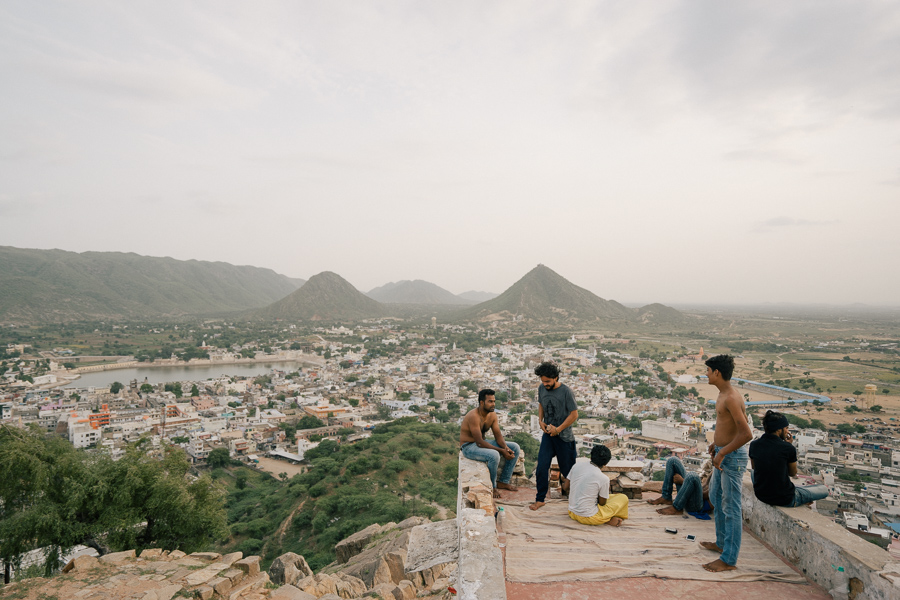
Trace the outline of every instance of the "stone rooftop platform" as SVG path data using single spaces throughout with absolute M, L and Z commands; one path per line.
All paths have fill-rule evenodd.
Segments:
M 726 581 L 666 578 L 658 576 L 621 577 L 604 581 L 550 581 L 539 583 L 520 583 L 506 580 L 507 567 L 521 572 L 525 563 L 514 565 L 508 562 L 502 527 L 495 527 L 492 515 L 496 508 L 489 494 L 484 493 L 490 486 L 486 466 L 460 457 L 458 510 L 460 578 L 457 583 L 460 598 L 485 600 L 547 598 L 588 600 L 614 597 L 619 599 L 652 600 L 666 598 L 700 600 L 748 600 L 763 597 L 788 597 L 794 600 L 895 600 L 900 597 L 900 564 L 885 551 L 858 538 L 819 514 L 805 507 L 791 509 L 764 505 L 754 498 L 748 476 L 745 481 L 743 503 L 744 539 L 755 539 L 761 555 L 770 554 L 774 564 L 782 564 L 786 573 L 796 573 L 797 582 L 777 581 Z M 521 485 L 528 481 L 518 477 L 519 492 L 501 491 L 500 505 L 522 506 L 533 501 L 535 489 Z M 685 545 L 685 568 L 696 569 L 698 564 L 696 547 Z M 659 497 L 647 487 L 638 503 Z M 717 557 L 709 552 L 709 561 Z
M 832 596 L 819 586 L 812 582 L 801 584 L 774 582 L 724 582 L 658 578 L 654 577 L 630 577 L 598 582 L 580 582 L 560 581 L 548 583 L 517 583 L 506 581 L 506 592 L 508 600 L 524 600 L 553 598 L 557 600 L 608 600 L 612 598 L 619 600 L 757 600 L 761 598 L 790 598 L 794 600 L 831 600 Z M 530 502 L 534 500 L 535 489 L 521 487 L 518 492 L 504 491 L 500 502 L 509 501 Z M 659 494 L 644 492 L 644 500 L 656 498 Z M 802 575 L 799 571 L 779 556 L 781 560 Z M 749 537 L 752 533 L 745 528 L 744 535 Z M 717 557 L 711 553 L 710 561 Z M 506 559 L 504 547 L 504 569 Z M 685 560 L 694 560 L 686 556 Z

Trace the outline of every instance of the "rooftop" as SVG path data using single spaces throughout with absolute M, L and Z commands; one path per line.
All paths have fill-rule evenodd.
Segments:
M 789 597 L 793 600 L 825 600 L 836 598 L 855 600 L 886 600 L 900 597 L 900 563 L 880 548 L 852 534 L 810 508 L 787 508 L 767 506 L 755 499 L 749 477 L 745 477 L 743 499 L 744 528 L 737 570 L 711 574 L 701 567 L 719 556 L 700 547 L 699 541 L 714 540 L 714 523 L 688 516 L 660 516 L 648 501 L 659 495 L 645 490 L 629 503 L 629 517 L 621 527 L 581 525 L 568 517 L 566 500 L 552 500 L 535 512 L 527 507 L 534 499 L 535 488 L 523 486 L 524 477 L 513 480 L 520 488 L 518 492 L 503 491 L 497 505 L 505 510 L 496 524 L 486 465 L 460 457 L 458 518 L 459 536 L 459 572 L 457 586 L 461 598 L 485 600 L 547 598 L 588 600 L 615 597 L 619 600 L 661 598 L 689 598 L 693 600 L 739 600 L 764 597 Z M 666 532 L 667 526 L 678 530 L 675 535 Z M 696 536 L 692 542 L 686 539 L 687 533 Z

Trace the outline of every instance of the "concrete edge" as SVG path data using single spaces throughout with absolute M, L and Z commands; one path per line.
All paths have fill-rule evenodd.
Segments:
M 744 477 L 742 495 L 742 507 L 745 524 L 754 534 L 801 571 L 806 576 L 829 592 L 835 598 L 853 598 L 857 600 L 892 600 L 900 597 L 900 578 L 893 580 L 884 575 L 900 573 L 900 561 L 895 560 L 883 549 L 854 535 L 829 519 L 806 507 L 790 508 L 770 506 L 759 501 L 755 496 L 749 476 Z

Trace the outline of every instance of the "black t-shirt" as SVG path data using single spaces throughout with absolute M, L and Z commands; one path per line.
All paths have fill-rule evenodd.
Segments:
M 752 442 L 749 447 L 749 456 L 754 466 L 754 491 L 757 498 L 761 501 L 771 505 L 780 506 L 789 506 L 793 501 L 795 485 L 791 482 L 788 470 L 788 464 L 797 462 L 797 452 L 793 445 L 772 434 L 765 434 L 758 439 Z

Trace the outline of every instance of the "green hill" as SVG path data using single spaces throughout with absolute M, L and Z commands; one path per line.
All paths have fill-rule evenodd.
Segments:
M 335 273 L 326 271 L 313 276 L 300 288 L 286 297 L 254 313 L 255 318 L 294 320 L 325 321 L 355 320 L 385 316 L 389 314 L 385 306 L 360 292 L 347 281 Z
M 230 537 L 218 548 L 223 551 L 241 550 L 245 553 L 260 553 L 266 565 L 282 554 L 290 551 L 304 556 L 315 571 L 334 561 L 336 543 L 374 523 L 400 522 L 410 516 L 436 517 L 441 507 L 456 511 L 459 429 L 452 425 L 423 424 L 412 418 L 404 418 L 377 426 L 369 438 L 352 443 L 337 443 L 326 439 L 305 454 L 311 465 L 310 471 L 282 482 L 268 475 L 242 467 L 213 470 L 213 477 L 228 486 L 227 509 Z
M 525 320 L 541 322 L 616 322 L 627 322 L 634 319 L 634 311 L 616 302 L 602 299 L 589 291 L 573 284 L 544 265 L 538 265 L 499 296 L 458 313 L 457 318 L 484 321 L 494 319 L 509 319 L 517 316 Z
M 133 253 L 95 252 L 78 253 L 59 250 L 36 250 L 0 246 L 0 321 L 42 322 L 90 319 L 134 319 L 234 312 L 265 306 L 295 291 L 298 280 L 292 280 L 269 269 L 223 263 L 141 256 Z

